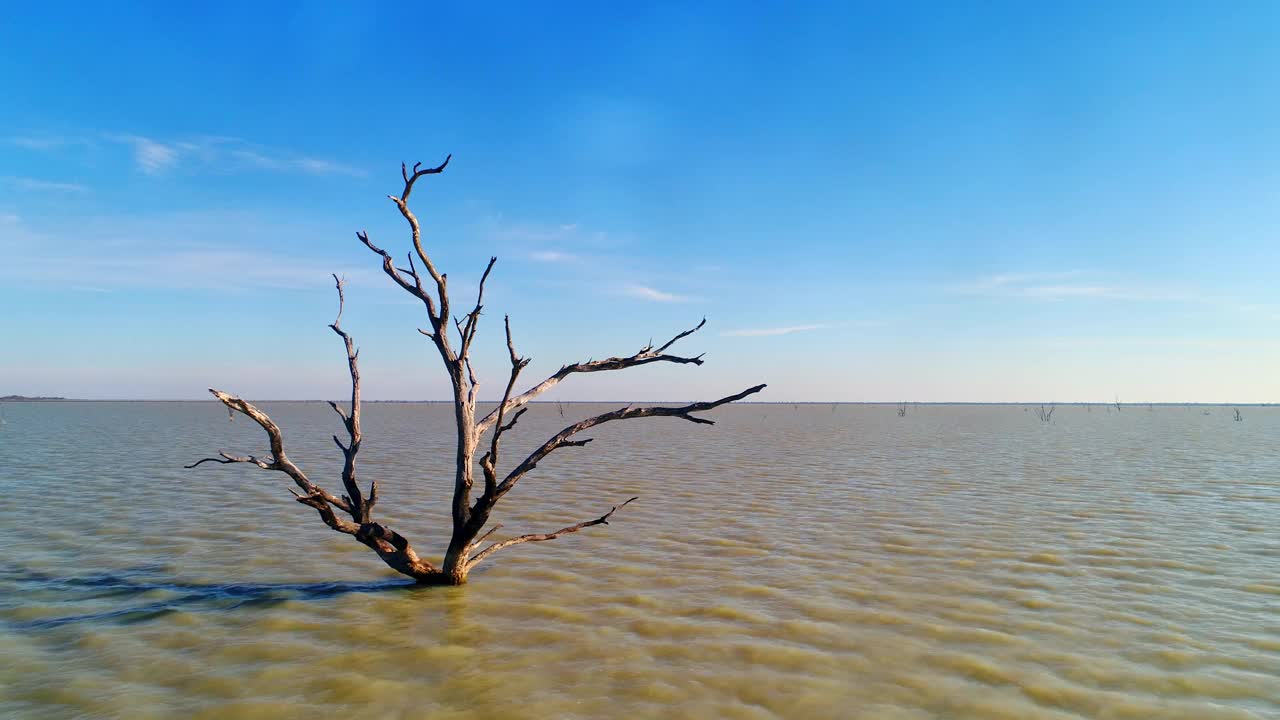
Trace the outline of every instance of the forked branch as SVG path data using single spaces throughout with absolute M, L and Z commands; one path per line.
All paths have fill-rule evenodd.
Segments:
M 358 352 L 350 335 L 341 328 L 341 321 L 345 304 L 344 281 L 335 274 L 334 279 L 339 301 L 337 317 L 330 327 L 344 342 L 351 381 L 350 411 L 345 413 L 337 403 L 329 402 L 342 418 L 349 440 L 345 445 L 336 435 L 332 438 L 344 455 L 344 465 L 342 473 L 342 481 L 347 495 L 343 498 L 349 503 L 351 516 L 358 523 L 369 522 L 371 509 L 376 502 L 377 494 L 376 482 L 372 484 L 367 498 L 363 495 L 356 478 L 356 457 L 360 449 L 362 440 L 361 417 L 361 390 L 358 363 Z
M 351 505 L 344 500 L 334 496 L 312 483 L 307 477 L 285 454 L 282 435 L 280 429 L 267 415 L 251 404 L 239 398 L 210 387 L 209 392 L 229 408 L 250 418 L 265 430 L 268 435 L 272 454 L 269 459 L 260 459 L 254 456 L 241 457 L 220 453 L 220 458 L 206 458 L 184 467 L 190 469 L 208 461 L 218 462 L 224 464 L 243 462 L 254 464 L 261 468 L 283 472 L 290 477 L 307 496 L 320 498 L 326 503 L 347 512 L 351 511 Z
M 303 492 L 293 492 L 297 501 L 316 510 L 325 524 L 334 530 L 352 536 L 375 551 L 388 566 L 423 583 L 447 583 L 446 576 L 431 564 L 422 560 L 403 537 L 382 525 L 365 521 L 352 522 L 337 516 L 333 509 L 338 508 L 356 517 L 355 507 L 345 498 L 337 498 L 313 483 L 285 456 L 282 435 L 277 425 L 264 413 L 246 401 L 214 389 L 209 390 L 226 406 L 251 418 L 267 432 L 272 449 L 272 458 L 264 459 L 253 456 L 235 456 L 225 453 L 215 458 L 206 458 L 184 467 L 193 468 L 207 462 L 226 464 L 246 462 L 264 469 L 281 471 L 290 476 Z M 366 516 L 376 492 L 371 490 L 369 503 L 363 506 Z
M 555 386 L 571 374 L 619 370 L 657 362 L 669 362 L 677 364 L 688 364 L 701 365 L 703 355 L 689 357 L 666 354 L 666 350 L 678 341 L 696 332 L 705 325 L 707 319 L 703 318 L 695 327 L 679 333 L 655 350 L 651 342 L 629 357 L 612 357 L 601 360 L 574 363 L 562 367 L 555 373 L 535 386 L 515 397 L 507 399 L 496 409 L 484 417 L 477 425 L 477 434 L 482 435 L 497 421 L 500 409 L 509 411 L 523 406 Z
M 465 323 L 459 327 L 461 337 L 459 353 L 460 357 L 468 357 L 472 341 L 474 340 L 479 318 L 483 307 L 483 298 L 486 282 L 497 260 L 495 255 L 489 261 L 483 273 L 479 283 L 475 308 L 466 316 Z
M 502 434 L 514 427 L 527 408 L 522 408 L 517 411 L 509 423 L 502 423 L 506 416 L 506 410 L 515 384 L 521 371 L 528 365 L 530 359 L 519 357 L 514 346 L 510 324 L 510 319 L 508 315 L 503 319 L 511 369 L 503 397 L 496 410 L 495 429 L 491 439 L 490 450 L 480 459 L 485 481 L 485 490 L 484 499 L 496 498 L 497 483 L 496 468 L 499 458 L 499 447 Z
M 553 540 L 563 535 L 570 534 L 591 526 L 607 524 L 610 517 L 618 510 L 639 497 L 633 497 L 614 507 L 601 517 L 574 525 L 546 534 L 528 534 L 495 543 L 480 551 L 468 561 L 468 568 L 472 568 L 494 553 L 505 548 L 524 543 Z M 491 532 L 501 526 L 496 526 Z
M 399 196 L 393 195 L 388 196 L 395 204 L 410 226 L 414 248 L 430 277 L 436 282 L 440 305 L 440 318 L 447 319 L 449 314 L 446 277 L 438 271 L 423 247 L 419 222 L 407 203 L 417 180 L 423 176 L 441 173 L 447 166 L 451 158 L 450 154 L 443 163 L 433 168 L 421 168 L 421 163 L 415 163 L 411 174 L 402 162 L 403 190 Z
M 439 331 L 440 316 L 437 311 L 435 299 L 424 288 L 416 269 L 412 267 L 412 258 L 410 258 L 412 268 L 407 272 L 413 279 L 412 283 L 403 276 L 405 272 L 396 267 L 390 253 L 375 245 L 365 231 L 357 231 L 357 238 L 369 249 L 382 257 L 382 266 L 385 273 L 403 289 L 424 303 L 433 327 L 433 333 L 423 333 L 430 335 Z
M 506 476 L 498 488 L 497 497 L 501 497 L 511 490 L 518 481 L 550 453 L 561 447 L 571 446 L 580 447 L 592 440 L 572 440 L 573 436 L 587 429 L 612 421 L 650 417 L 677 417 L 699 424 L 713 425 L 714 421 L 694 415 L 744 398 L 765 389 L 766 385 L 761 384 L 732 395 L 712 401 L 699 402 L 677 407 L 660 406 L 640 407 L 627 407 L 585 419 L 565 428 L 540 446 Z

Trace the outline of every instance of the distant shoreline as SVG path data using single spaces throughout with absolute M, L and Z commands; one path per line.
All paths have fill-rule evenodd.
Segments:
M 1117 407 L 1116 402 L 1000 401 L 887 401 L 738 401 L 735 405 L 874 406 L 1031 406 L 1051 405 L 1065 407 Z M 120 398 L 94 399 L 12 395 L 0 397 L 0 403 L 66 403 L 70 402 L 93 403 L 220 403 L 215 399 L 192 398 L 188 399 L 138 399 Z M 1279 402 L 1136 402 L 1119 404 L 1120 409 L 1140 409 L 1150 407 L 1268 407 L 1280 406 Z M 539 400 L 528 403 L 540 405 L 623 404 L 663 404 L 688 402 L 688 400 L 662 400 L 642 401 L 616 400 Z M 453 400 L 363 400 L 362 404 L 452 404 Z M 254 403 L 328 403 L 332 401 L 323 399 L 276 399 L 258 400 Z M 498 400 L 479 400 L 480 405 L 496 404 Z

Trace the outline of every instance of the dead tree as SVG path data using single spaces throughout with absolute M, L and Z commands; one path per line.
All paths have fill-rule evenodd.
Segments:
M 1041 404 L 1037 410 L 1037 416 L 1042 422 L 1049 423 L 1056 408 L 1056 406 L 1051 405 L 1047 407 Z
M 339 305 L 332 329 L 344 343 L 351 382 L 350 404 L 329 403 L 340 418 L 347 439 L 333 437 L 344 458 L 341 480 L 344 492 L 338 496 L 318 486 L 286 455 L 282 430 L 263 412 L 245 400 L 215 389 L 209 391 L 230 410 L 248 416 L 267 433 L 271 454 L 240 456 L 224 452 L 186 467 L 193 468 L 205 462 L 228 464 L 245 463 L 286 474 L 302 492 L 293 491 L 297 501 L 316 510 L 325 524 L 371 548 L 387 566 L 424 584 L 464 585 L 471 570 L 497 552 L 518 544 L 551 540 L 596 525 L 607 524 L 616 511 L 637 498 L 625 499 L 597 518 L 549 532 L 516 536 L 479 547 L 502 526 L 486 527 L 497 504 L 533 469 L 557 449 L 586 446 L 592 438 L 577 439 L 580 432 L 610 422 L 650 417 L 672 417 L 710 426 L 714 421 L 696 415 L 762 391 L 763 384 L 715 400 L 679 406 L 625 407 L 569 424 L 504 473 L 499 471 L 501 444 L 504 434 L 513 429 L 530 402 L 574 374 L 623 370 L 652 363 L 703 364 L 702 355 L 684 356 L 667 352 L 675 343 L 702 328 L 706 319 L 656 348 L 650 343 L 631 355 L 568 364 L 523 392 L 514 392 L 520 375 L 530 360 L 517 354 L 509 317 L 504 321 L 510 370 L 498 407 L 479 418 L 475 417 L 479 384 L 471 363 L 471 351 L 482 314 L 484 287 L 497 258 L 490 258 L 480 280 L 475 305 L 459 317 L 453 315 L 446 274 L 436 267 L 423 245 L 419 220 L 408 206 L 411 193 L 419 179 L 444 172 L 450 158 L 437 167 L 423 168 L 419 162 L 410 170 L 402 164 L 403 190 L 390 198 L 408 224 L 414 251 L 408 254 L 408 269 L 397 266 L 389 252 L 375 245 L 366 232 L 357 233 L 358 240 L 380 257 L 383 271 L 393 282 L 424 305 L 430 329 L 418 329 L 434 345 L 451 379 L 456 433 L 450 542 L 439 565 L 421 557 L 402 534 L 374 520 L 373 511 L 380 498 L 376 479 L 365 492 L 357 478 L 357 457 L 362 445 L 360 376 L 354 339 L 340 325 L 344 303 L 343 282 L 335 275 Z M 482 485 L 476 488 L 477 464 Z
M 1242 414 L 1238 408 L 1234 408 L 1233 420 L 1239 422 L 1243 420 Z
M 905 417 L 907 414 L 907 403 L 900 403 L 897 407 L 897 415 L 900 417 Z

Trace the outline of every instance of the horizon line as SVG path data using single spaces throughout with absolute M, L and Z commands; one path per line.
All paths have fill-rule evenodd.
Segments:
M 736 401 L 733 405 L 813 405 L 820 406 L 843 405 L 974 406 L 1028 406 L 1047 405 L 1062 406 L 1147 407 L 1218 406 L 1266 407 L 1280 405 L 1280 401 L 1225 402 L 1221 401 L 1157 401 L 1143 402 L 1087 401 L 936 401 L 904 400 L 850 401 L 821 400 Z M 0 403 L 123 402 L 147 402 L 166 403 L 185 402 L 220 403 L 217 399 L 195 398 L 78 398 L 47 396 L 34 396 L 16 397 L 0 397 Z M 534 400 L 526 404 L 625 404 L 629 405 L 650 404 L 687 403 L 689 399 L 647 400 L 643 401 L 612 399 L 598 400 Z M 410 400 L 362 400 L 362 404 L 453 404 L 451 399 L 414 399 Z M 254 403 L 323 403 L 336 402 L 349 404 L 349 400 L 317 398 L 299 399 L 254 399 Z M 496 400 L 478 400 L 477 404 L 496 404 L 500 401 Z

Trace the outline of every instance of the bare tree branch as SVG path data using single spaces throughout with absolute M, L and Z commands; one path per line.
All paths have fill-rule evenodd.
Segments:
M 402 176 L 404 180 L 404 187 L 400 196 L 390 195 L 388 196 L 395 204 L 410 226 L 414 248 L 431 278 L 436 282 L 440 304 L 440 318 L 449 317 L 446 284 L 446 278 L 436 268 L 422 245 L 420 223 L 408 205 L 409 197 L 417 180 L 426 175 L 439 174 L 446 168 L 451 158 L 450 154 L 443 163 L 433 168 L 420 169 L 422 163 L 415 163 L 412 176 L 402 162 Z
M 473 544 L 478 544 L 482 542 L 494 533 L 496 532 L 504 526 L 500 523 L 497 523 L 486 532 L 475 540 Z
M 514 416 L 509 424 L 504 425 L 503 421 L 512 391 L 520 373 L 529 363 L 529 359 L 519 357 L 514 346 L 511 330 L 509 316 L 504 316 L 504 324 L 511 368 L 508 382 L 502 400 L 496 410 L 497 415 L 495 420 L 496 428 L 491 439 L 490 449 L 482 459 L 481 463 L 486 482 L 485 499 L 496 499 L 497 482 L 496 473 L 501 435 L 513 427 L 527 408 L 521 408 Z
M 695 423 L 713 425 L 714 421 L 694 416 L 693 413 L 702 412 L 739 400 L 764 389 L 767 385 L 761 384 L 732 395 L 713 401 L 700 402 L 678 407 L 655 406 L 638 408 L 628 407 L 585 419 L 565 428 L 534 451 L 518 466 L 510 472 L 499 486 L 496 495 L 498 499 L 509 492 L 519 480 L 549 454 L 560 447 L 586 445 L 591 439 L 577 441 L 569 439 L 578 433 L 601 424 L 618 420 L 663 416 L 681 418 Z
M 632 356 L 607 358 L 602 360 L 582 362 L 564 366 L 542 382 L 517 396 L 506 401 L 499 408 L 509 410 L 521 407 L 552 388 L 571 374 L 618 370 L 656 362 L 702 365 L 702 355 L 687 357 L 665 354 L 666 350 L 679 340 L 694 333 L 703 327 L 707 321 L 703 318 L 699 324 L 692 328 L 678 334 L 655 350 L 651 342 Z M 482 435 L 497 421 L 498 409 L 494 409 L 477 424 L 477 434 Z
M 447 328 L 450 304 L 447 288 L 447 276 L 438 272 L 422 247 L 420 229 L 417 219 L 408 208 L 407 201 L 414 182 L 422 175 L 440 173 L 448 163 L 448 157 L 445 162 L 433 169 L 419 170 L 420 164 L 416 164 L 413 175 L 409 176 L 406 168 L 402 167 L 402 174 L 405 178 L 405 189 L 400 197 L 388 196 L 395 202 L 410 225 L 415 249 L 430 274 L 437 283 L 439 309 L 432 303 L 430 294 L 424 290 L 411 254 L 409 260 L 414 282 L 413 293 L 423 299 L 427 306 L 432 332 L 418 331 L 433 341 L 449 374 L 453 388 L 457 444 L 454 491 L 451 512 L 455 531 L 446 558 L 446 567 L 457 568 L 457 560 L 465 545 L 460 539 L 462 530 L 470 519 L 470 490 L 472 485 L 475 436 L 472 430 L 474 422 L 474 396 L 468 396 L 468 378 L 473 389 L 478 384 L 467 356 L 458 357 L 451 348 Z M 450 574 L 454 584 L 465 582 L 465 575 Z M 389 256 L 384 253 L 384 271 L 389 263 Z
M 444 583 L 444 578 L 440 570 L 428 562 L 421 559 L 403 536 L 393 530 L 377 523 L 364 523 L 355 534 L 357 539 L 374 550 L 387 565 L 401 573 L 413 577 L 421 582 L 434 583 Z
M 491 257 L 479 283 L 476 303 L 474 308 L 466 317 L 465 327 L 460 328 L 461 338 L 459 356 L 466 357 L 469 353 L 471 344 L 474 338 L 482 308 L 483 296 L 486 282 L 497 260 L 496 256 Z
M 297 501 L 316 510 L 326 525 L 338 532 L 353 536 L 375 551 L 388 566 L 421 582 L 444 582 L 444 577 L 438 569 L 419 558 L 404 538 L 376 523 L 362 523 L 345 520 L 334 514 L 333 507 L 354 515 L 352 502 L 337 498 L 315 485 L 284 454 L 282 435 L 277 425 L 264 413 L 246 401 L 211 388 L 211 393 L 230 409 L 250 417 L 267 432 L 272 450 L 273 458 L 261 459 L 254 456 L 234 456 L 222 452 L 218 458 L 206 458 L 184 467 L 193 468 L 205 462 L 217 462 L 223 464 L 250 463 L 264 469 L 281 471 L 289 475 L 304 493 L 293 492 Z M 371 507 L 376 498 L 376 483 L 371 489 L 367 506 Z M 401 543 L 393 542 L 397 537 Z
M 435 302 L 431 295 L 426 292 L 415 269 L 410 272 L 415 282 L 410 283 L 395 266 L 390 254 L 381 248 L 373 244 L 366 231 L 359 231 L 356 236 L 368 248 L 382 257 L 384 272 L 402 288 L 419 299 L 425 304 L 433 326 L 438 331 L 436 325 L 439 320 Z
M 350 419 L 346 411 L 339 405 L 333 401 L 328 401 L 329 406 L 341 417 L 344 424 Z
M 468 568 L 472 568 L 494 553 L 505 548 L 528 542 L 532 542 L 552 540 L 564 535 L 576 532 L 587 527 L 604 524 L 608 524 L 608 519 L 619 509 L 639 498 L 633 497 L 618 505 L 611 508 L 609 512 L 598 518 L 560 529 L 554 532 L 545 534 L 529 534 L 494 543 L 472 557 L 468 563 Z M 500 526 L 496 527 L 484 536 L 485 538 Z
M 375 491 L 371 488 L 368 501 L 363 495 L 356 479 L 356 456 L 360 450 L 362 438 L 361 423 L 361 392 L 358 362 L 358 352 L 350 335 L 341 328 L 341 320 L 345 305 L 344 281 L 335 274 L 334 279 L 339 301 L 338 315 L 330 327 L 344 342 L 351 381 L 350 413 L 346 413 L 335 403 L 329 403 L 343 418 L 343 424 L 349 435 L 349 442 L 345 445 L 334 437 L 344 456 L 342 479 L 353 520 L 360 524 L 369 522 Z
M 284 449 L 282 435 L 277 425 L 264 413 L 248 402 L 210 387 L 210 392 L 227 407 L 243 414 L 256 422 L 268 434 L 272 455 L 271 460 L 260 460 L 252 456 L 243 458 L 222 454 L 223 461 L 210 458 L 204 459 L 227 464 L 234 462 L 249 462 L 265 469 L 279 471 L 289 476 L 306 495 L 322 498 L 325 502 L 346 512 L 351 512 L 351 504 L 323 490 L 310 481 L 304 473 L 286 457 Z M 200 461 L 188 467 L 194 467 L 205 461 Z
M 340 518 L 335 514 L 327 501 L 320 495 L 302 495 L 290 489 L 298 502 L 316 509 L 325 524 L 336 531 L 350 535 L 357 535 L 360 528 L 359 524 Z
M 247 463 L 253 464 L 263 469 L 273 469 L 271 461 L 265 461 L 260 459 L 255 456 L 233 456 L 223 452 L 219 452 L 220 457 L 211 457 L 202 459 L 190 465 L 184 466 L 184 469 L 192 469 L 206 462 L 214 462 L 222 464 Z

